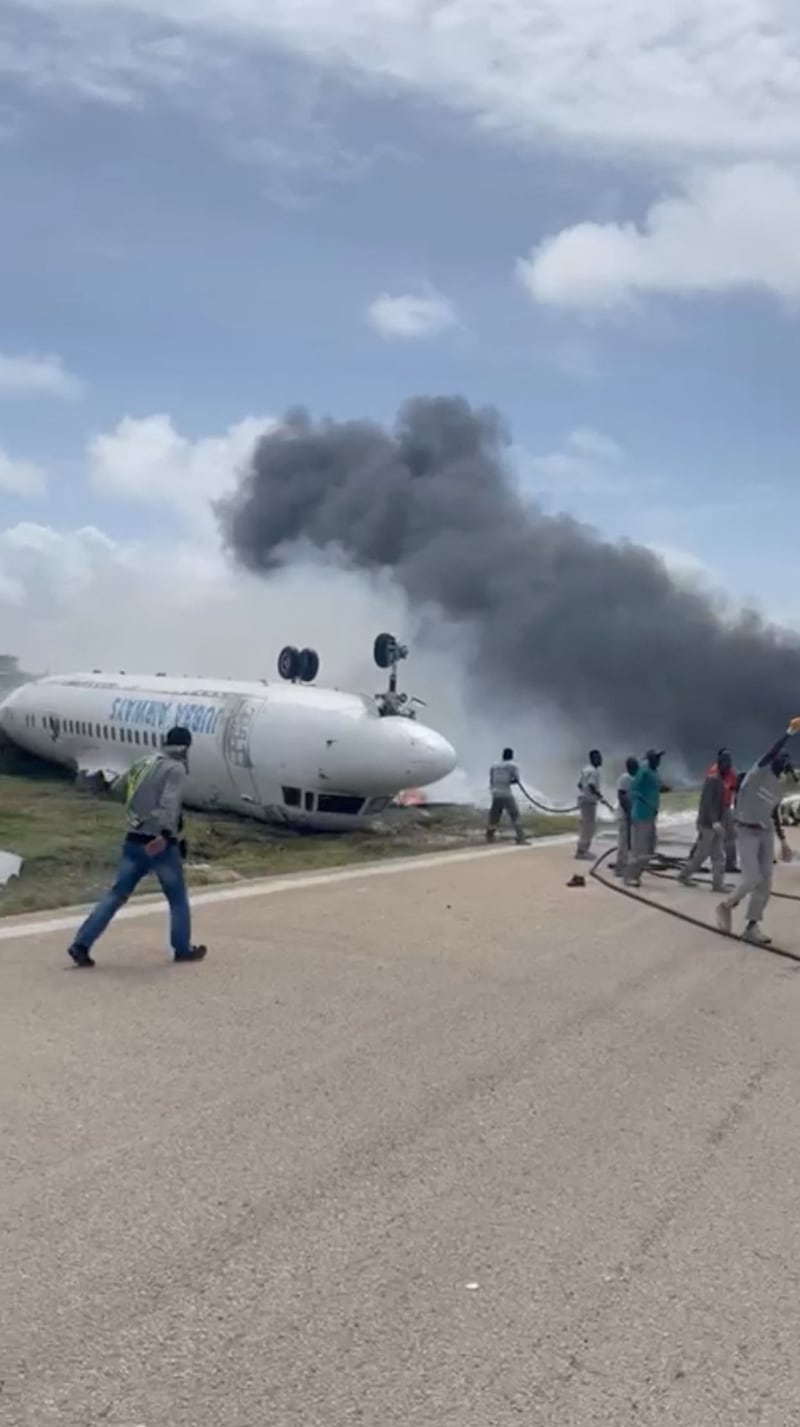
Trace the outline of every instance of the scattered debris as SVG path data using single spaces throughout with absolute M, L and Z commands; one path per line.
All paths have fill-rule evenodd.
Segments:
M 4 886 L 11 879 L 19 875 L 23 864 L 23 859 L 16 854 L 6 851 L 0 850 L 0 886 Z

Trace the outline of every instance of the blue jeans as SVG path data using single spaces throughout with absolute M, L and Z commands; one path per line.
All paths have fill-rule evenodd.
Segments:
M 168 901 L 170 909 L 170 937 L 173 953 L 179 955 L 186 953 L 191 947 L 191 921 L 189 904 L 180 852 L 177 844 L 171 843 L 157 856 L 147 855 L 144 844 L 127 838 L 124 843 L 115 882 L 94 908 L 74 938 L 74 943 L 89 949 L 105 930 L 117 912 L 130 897 L 143 878 L 150 873 L 155 874 Z

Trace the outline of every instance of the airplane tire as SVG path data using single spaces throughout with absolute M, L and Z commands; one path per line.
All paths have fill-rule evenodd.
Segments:
M 304 648 L 299 655 L 298 668 L 299 666 L 299 678 L 304 682 L 309 683 L 316 679 L 319 672 L 320 660 L 317 651 L 309 648 Z
M 278 671 L 281 678 L 288 681 L 292 681 L 300 677 L 300 665 L 301 657 L 299 652 L 294 646 L 285 646 L 281 651 L 278 658 Z
M 396 647 L 396 641 L 390 633 L 381 633 L 375 638 L 373 652 L 375 665 L 383 670 L 391 667 Z

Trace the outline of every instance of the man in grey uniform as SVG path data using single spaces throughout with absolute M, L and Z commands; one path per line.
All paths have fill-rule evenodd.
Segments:
M 206 947 L 192 945 L 190 911 L 183 870 L 185 844 L 181 838 L 183 800 L 192 735 L 188 729 L 175 727 L 167 733 L 162 750 L 136 764 L 112 786 L 114 791 L 121 788 L 124 793 L 129 827 L 115 881 L 81 926 L 68 950 L 75 965 L 82 968 L 95 966 L 90 949 L 144 877 L 151 872 L 155 874 L 169 903 L 171 942 L 174 960 L 178 962 L 199 961 L 206 955 Z
M 491 804 L 486 833 L 486 842 L 493 842 L 498 825 L 504 812 L 508 814 L 514 828 L 516 842 L 521 845 L 527 841 L 523 830 L 518 807 L 512 789 L 519 784 L 519 772 L 514 760 L 513 748 L 504 748 L 501 762 L 491 766 L 490 773 Z
M 782 843 L 784 856 L 791 857 L 783 830 L 778 823 L 777 810 L 782 796 L 784 775 L 792 769 L 785 745 L 789 738 L 800 732 L 800 716 L 791 720 L 786 732 L 744 777 L 736 802 L 736 815 L 739 855 L 742 872 L 740 883 L 734 892 L 719 904 L 717 911 L 718 926 L 728 934 L 732 929 L 732 912 L 745 898 L 749 898 L 744 939 L 757 945 L 769 945 L 772 940 L 761 931 L 760 924 L 771 893 L 774 858 L 774 841 L 776 830 Z

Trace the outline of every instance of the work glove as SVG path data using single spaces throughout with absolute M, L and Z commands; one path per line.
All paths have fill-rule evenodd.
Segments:
M 784 839 L 781 843 L 781 858 L 784 863 L 791 863 L 793 860 L 793 852 L 787 841 Z
M 722 823 L 717 822 L 712 825 L 712 831 L 717 834 L 722 832 Z
M 800 717 L 793 717 L 790 721 L 786 732 L 790 735 L 795 735 L 800 733 Z

